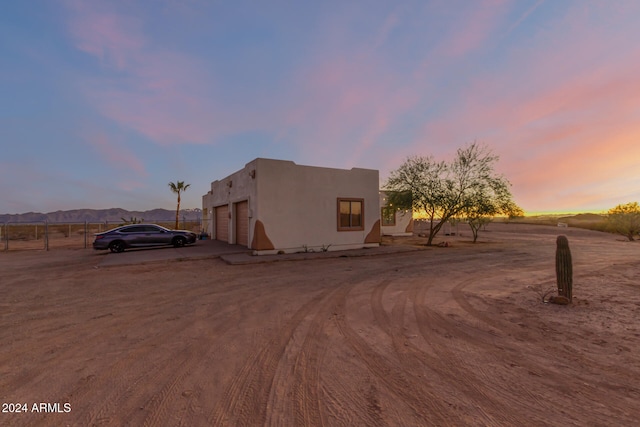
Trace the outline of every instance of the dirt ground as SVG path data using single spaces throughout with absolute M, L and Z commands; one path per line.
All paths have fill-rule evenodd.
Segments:
M 452 245 L 405 253 L 231 266 L 218 259 L 180 260 L 129 266 L 99 267 L 106 254 L 83 249 L 0 252 L 0 397 L 3 404 L 0 425 L 290 426 L 334 426 L 411 425 L 568 426 L 637 425 L 640 412 L 640 242 L 627 242 L 613 235 L 570 228 L 492 223 L 474 246 L 468 236 L 440 236 Z M 555 286 L 555 238 L 560 233 L 568 235 L 574 262 L 574 303 L 568 307 L 541 303 L 542 292 Z M 422 244 L 423 238 L 397 238 L 387 244 Z

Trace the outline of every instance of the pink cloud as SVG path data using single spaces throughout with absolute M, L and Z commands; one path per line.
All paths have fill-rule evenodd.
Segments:
M 417 107 L 435 90 L 432 79 L 447 71 L 438 64 L 438 58 L 452 59 L 466 54 L 482 45 L 496 30 L 502 17 L 508 9 L 507 4 L 501 1 L 486 1 L 476 7 L 472 7 L 453 25 L 444 42 L 419 54 L 427 58 L 419 71 L 402 69 L 379 53 L 378 49 L 382 47 L 394 29 L 400 28 L 415 11 L 404 9 L 396 9 L 381 22 L 370 45 L 354 46 L 342 46 L 343 40 L 335 40 L 331 35 L 319 51 L 329 53 L 312 64 L 300 70 L 294 82 L 294 91 L 303 94 L 287 116 L 285 122 L 287 127 L 297 129 L 314 129 L 311 139 L 319 142 L 305 146 L 305 154 L 317 161 L 327 160 L 335 161 L 333 154 L 347 143 L 350 154 L 342 158 L 341 166 L 348 167 L 358 163 L 377 144 L 381 144 L 385 137 L 394 138 L 392 132 L 409 115 L 414 115 Z M 428 15 L 445 13 L 437 7 L 431 5 L 423 12 Z M 392 151 L 377 147 L 386 157 Z M 385 144 L 396 145 L 399 141 L 391 138 Z
M 495 32 L 508 9 L 509 4 L 505 1 L 495 0 L 487 0 L 473 3 L 472 7 L 462 8 L 459 12 L 461 16 L 452 23 L 450 33 L 445 36 L 445 40 L 439 47 L 436 53 L 439 56 L 461 57 L 475 50 L 484 45 L 488 38 Z
M 619 193 L 627 186 L 628 191 L 640 196 L 636 188 L 629 187 L 630 183 L 628 178 L 636 175 L 635 167 L 640 156 L 640 129 L 636 121 L 627 116 L 628 112 L 623 106 L 605 111 L 598 109 L 596 114 L 588 114 L 575 120 L 564 122 L 560 121 L 538 131 L 531 130 L 531 135 L 525 135 L 526 130 L 518 132 L 507 132 L 502 139 L 512 137 L 516 143 L 509 149 L 500 151 L 507 153 L 503 158 L 506 175 L 511 177 L 514 187 L 526 194 L 532 207 L 542 207 L 579 206 L 590 208 L 584 203 L 610 199 L 611 195 Z M 541 196 L 550 200 L 540 200 Z
M 73 13 L 73 17 L 69 23 L 70 30 L 76 40 L 76 45 L 78 49 L 98 58 L 106 65 L 112 66 L 118 69 L 124 69 L 130 62 L 133 56 L 144 47 L 147 42 L 139 30 L 140 23 L 134 18 L 117 14 L 115 11 L 109 9 L 108 4 L 104 3 L 90 3 L 79 1 L 67 1 L 68 6 Z
M 146 176 L 147 174 L 145 167 L 142 161 L 136 157 L 132 151 L 110 139 L 104 133 L 96 132 L 90 134 L 86 137 L 87 141 L 97 150 L 101 157 L 107 161 L 111 167 L 122 170 L 133 172 L 140 176 Z
M 475 138 L 488 142 L 502 158 L 499 166 L 514 184 L 514 193 L 527 195 L 525 208 L 542 210 L 568 206 L 592 207 L 611 199 L 611 194 L 640 194 L 631 182 L 633 164 L 640 155 L 640 126 L 638 122 L 638 108 L 640 97 L 640 50 L 624 38 L 624 31 L 610 35 L 603 29 L 589 24 L 598 11 L 571 10 L 529 46 L 513 52 L 504 69 L 494 74 L 478 74 L 468 86 L 451 94 L 463 100 L 462 108 L 447 111 L 427 121 L 413 144 L 415 152 L 434 152 L 424 145 L 424 141 L 461 145 Z M 616 14 L 625 14 L 621 8 Z
M 543 4 L 545 0 L 538 0 L 535 4 L 525 11 L 524 13 L 516 22 L 511 25 L 507 32 L 507 36 L 508 35 L 525 21 L 529 16 L 535 12 L 535 10 Z
M 133 192 L 133 191 L 145 188 L 145 185 L 138 180 L 126 179 L 124 180 L 119 180 L 116 184 L 118 188 L 119 189 L 126 192 Z
M 353 57 L 339 49 L 333 53 L 298 70 L 292 86 L 293 97 L 284 122 L 289 129 L 304 129 L 308 140 L 317 142 L 304 145 L 305 154 L 316 161 L 326 160 L 335 162 L 334 153 L 347 145 L 349 155 L 340 158 L 340 164 L 335 166 L 350 167 L 359 163 L 364 154 L 393 127 L 401 117 L 411 111 L 423 95 L 406 79 L 398 78 L 397 72 L 375 51 L 397 22 L 398 17 L 394 14 L 382 22 L 378 37 L 371 46 L 360 48 Z
M 229 124 L 220 119 L 216 106 L 205 98 L 206 86 L 199 87 L 199 84 L 207 79 L 188 58 L 178 53 L 164 52 L 159 54 L 151 53 L 143 55 L 144 60 L 131 69 L 131 75 L 126 82 L 116 86 L 88 86 L 87 91 L 103 114 L 124 126 L 135 130 L 153 141 L 165 144 L 180 142 L 208 143 L 219 133 L 229 130 Z
M 611 194 L 640 194 L 630 183 L 634 159 L 640 158 L 638 112 L 640 93 L 640 50 L 636 47 L 612 50 L 612 41 L 623 43 L 624 31 L 609 37 L 604 29 L 594 28 L 581 8 L 568 10 L 566 17 L 557 17 L 550 28 L 543 28 L 517 50 L 507 52 L 503 69 L 491 67 L 491 74 L 480 70 L 472 77 L 468 86 L 440 89 L 433 85 L 451 68 L 441 63 L 483 47 L 491 37 L 499 34 L 501 27 L 512 29 L 530 17 L 542 4 L 538 2 L 509 27 L 503 23 L 508 4 L 500 3 L 473 10 L 463 20 L 476 23 L 464 28 L 459 35 L 453 35 L 432 51 L 440 55 L 427 55 L 422 67 L 402 80 L 376 56 L 364 50 L 355 56 L 332 56 L 300 76 L 299 84 L 305 91 L 305 101 L 289 116 L 290 126 L 316 127 L 315 139 L 323 142 L 317 146 L 304 149 L 314 157 L 333 158 L 332 153 L 350 144 L 342 166 L 352 166 L 373 149 L 385 156 L 380 162 L 382 180 L 410 154 L 434 155 L 438 158 L 450 158 L 458 147 L 475 139 L 488 143 L 502 159 L 496 168 L 512 181 L 515 196 L 525 195 L 521 202 L 526 209 L 548 210 L 566 207 L 594 208 L 611 200 Z M 395 149 L 385 150 L 382 142 L 387 134 L 396 130 L 405 117 L 431 103 L 433 114 L 426 116 L 423 128 L 410 147 L 398 148 L 397 141 L 389 141 Z
M 382 25 L 378 31 L 375 37 L 375 41 L 373 44 L 373 50 L 381 47 L 385 44 L 389 37 L 391 33 L 400 23 L 400 11 L 394 11 L 387 16 L 384 21 Z
M 102 114 L 124 127 L 132 129 L 156 142 L 165 144 L 186 142 L 195 143 L 211 142 L 219 135 L 234 129 L 235 121 L 223 116 L 214 104 L 210 101 L 215 79 L 203 71 L 205 67 L 192 57 L 181 53 L 155 48 L 143 35 L 141 22 L 117 11 L 110 3 L 68 2 L 73 13 L 69 27 L 79 49 L 99 59 L 104 69 L 118 72 L 108 79 L 104 77 L 82 82 L 82 87 L 88 97 Z
M 407 64 L 394 64 L 395 55 L 385 51 L 387 40 L 402 33 L 403 26 L 427 19 L 406 17 L 417 11 L 399 8 L 382 17 L 367 40 L 352 43 L 349 27 L 353 17 L 337 17 L 310 49 L 317 54 L 310 62 L 304 60 L 275 98 L 270 89 L 243 100 L 230 103 L 220 99 L 222 84 L 208 71 L 209 66 L 189 55 L 155 46 L 145 36 L 141 22 L 110 8 L 110 3 L 70 3 L 75 14 L 69 28 L 78 49 L 98 59 L 106 71 L 113 71 L 109 78 L 82 82 L 84 90 L 98 111 L 124 128 L 131 129 L 157 143 L 210 143 L 225 135 L 256 129 L 274 133 L 283 140 L 296 142 L 303 157 L 298 161 L 341 167 L 357 166 L 374 151 L 382 157 L 380 164 L 395 168 L 407 154 L 433 154 L 440 158 L 453 155 L 455 148 L 476 139 L 489 143 L 502 158 L 499 168 L 514 182 L 514 192 L 527 191 L 529 204 L 590 203 L 589 191 L 570 193 L 581 182 L 605 195 L 609 188 L 600 181 L 618 182 L 630 160 L 640 154 L 632 141 L 637 141 L 640 62 L 640 50 L 621 33 L 592 25 L 592 15 L 602 12 L 578 5 L 563 16 L 556 16 L 514 49 L 504 52 L 500 64 L 470 72 L 454 87 L 448 87 L 448 73 L 457 73 L 467 57 L 490 50 L 495 38 L 510 32 L 543 9 L 539 0 L 515 20 L 506 18 L 513 3 L 485 0 L 453 12 L 437 3 L 426 5 L 426 15 L 447 23 L 443 34 L 420 33 L 426 41 Z M 624 6 L 617 5 L 616 18 L 630 13 Z M 629 44 L 625 57 L 614 47 Z M 604 153 L 603 143 L 614 148 Z M 416 137 L 407 148 L 406 138 Z

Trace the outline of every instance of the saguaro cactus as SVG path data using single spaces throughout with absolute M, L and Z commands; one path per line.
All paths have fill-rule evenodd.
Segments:
M 572 299 L 572 286 L 573 282 L 572 277 L 572 258 L 567 237 L 563 235 L 557 236 L 556 261 L 556 271 L 558 294 L 560 297 L 564 297 L 570 302 Z

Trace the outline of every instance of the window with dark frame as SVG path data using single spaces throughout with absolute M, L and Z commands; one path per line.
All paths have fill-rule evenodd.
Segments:
M 364 199 L 346 198 L 338 198 L 338 231 L 351 231 L 364 230 Z
M 395 226 L 396 224 L 396 208 L 395 208 L 391 206 L 386 206 L 381 208 L 381 213 L 382 225 L 385 226 Z

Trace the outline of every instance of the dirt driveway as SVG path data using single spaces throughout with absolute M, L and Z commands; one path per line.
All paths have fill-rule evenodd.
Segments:
M 250 426 L 492 425 L 497 426 L 638 425 L 640 397 L 640 243 L 623 242 L 615 236 L 582 230 L 492 223 L 476 245 L 451 238 L 451 247 L 392 254 L 231 266 L 216 258 L 117 266 L 99 266 L 100 256 L 89 250 L 0 253 L 0 395 L 3 406 L 0 425 L 213 425 Z M 555 285 L 554 266 L 555 237 L 560 230 L 569 237 L 574 260 L 574 303 L 570 306 L 541 304 L 541 292 Z M 416 239 L 394 240 L 394 244 L 421 243 Z

